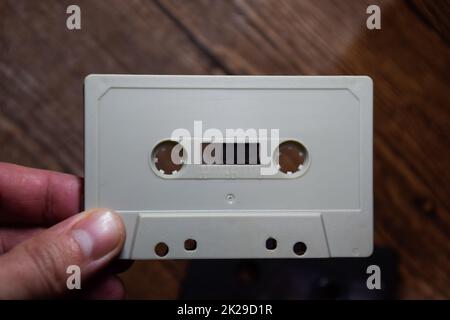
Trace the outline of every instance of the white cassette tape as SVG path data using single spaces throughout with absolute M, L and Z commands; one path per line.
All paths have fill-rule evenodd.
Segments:
M 85 208 L 108 207 L 118 211 L 126 225 L 127 237 L 121 257 L 129 259 L 259 258 L 304 258 L 369 256 L 373 247 L 373 196 L 372 183 L 373 85 L 370 77 L 360 76 L 201 76 L 91 75 L 85 79 Z

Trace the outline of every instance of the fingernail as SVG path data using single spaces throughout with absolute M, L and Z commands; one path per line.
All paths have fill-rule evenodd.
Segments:
M 107 210 L 98 210 L 91 213 L 86 213 L 86 217 L 84 217 L 72 227 L 72 231 L 73 237 L 79 245 L 85 256 L 94 259 L 98 259 L 106 255 L 114 250 L 119 246 L 122 239 L 122 232 L 123 227 L 119 216 L 111 211 Z

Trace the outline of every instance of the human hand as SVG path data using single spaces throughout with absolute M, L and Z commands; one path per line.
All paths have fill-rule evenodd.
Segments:
M 0 299 L 19 299 L 73 296 L 102 299 L 107 298 L 117 299 L 124 297 L 124 288 L 119 278 L 113 273 L 118 271 L 112 263 L 123 247 L 125 236 L 125 228 L 119 216 L 109 209 L 94 209 L 80 213 L 82 194 L 82 180 L 72 175 L 23 167 L 11 164 L 0 163 Z M 81 271 L 81 290 L 68 290 L 66 282 L 69 275 L 66 268 L 71 265 L 78 265 Z

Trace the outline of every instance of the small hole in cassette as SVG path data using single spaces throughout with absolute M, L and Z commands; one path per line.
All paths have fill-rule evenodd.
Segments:
M 169 248 L 166 243 L 162 242 L 159 242 L 154 248 L 155 254 L 160 257 L 163 257 L 167 255 L 169 251 Z
M 269 237 L 266 241 L 266 249 L 269 250 L 275 250 L 277 247 L 277 240 L 271 237 Z
M 296 242 L 293 248 L 294 253 L 299 256 L 301 256 L 305 254 L 307 249 L 307 247 L 305 243 L 303 242 Z
M 171 175 L 175 174 L 181 170 L 183 166 L 184 162 L 184 150 L 182 145 L 175 141 L 167 140 L 161 142 L 154 148 L 152 153 L 151 160 L 156 169 L 159 173 L 167 175 Z
M 193 251 L 197 249 L 197 241 L 193 239 L 187 239 L 186 241 L 185 239 L 184 246 L 185 250 L 189 251 Z

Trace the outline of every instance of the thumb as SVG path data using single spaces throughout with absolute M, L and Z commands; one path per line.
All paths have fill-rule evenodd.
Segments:
M 119 216 L 110 210 L 106 209 L 93 209 L 74 216 L 48 229 L 15 247 L 10 251 L 0 257 L 0 298 L 13 299 L 42 298 L 62 295 L 68 292 L 66 281 L 71 274 L 67 274 L 67 268 L 72 265 L 78 266 L 81 271 L 81 287 L 84 282 L 109 264 L 109 262 L 117 256 L 123 247 L 125 236 L 125 228 Z

